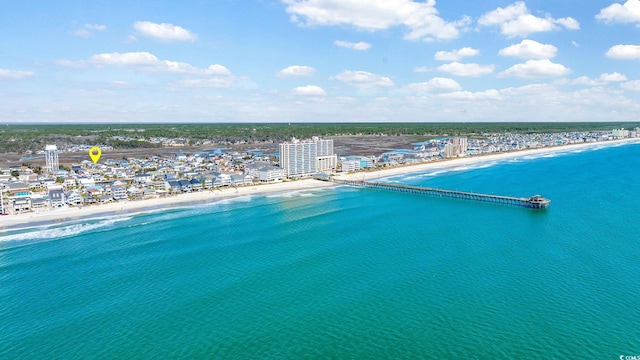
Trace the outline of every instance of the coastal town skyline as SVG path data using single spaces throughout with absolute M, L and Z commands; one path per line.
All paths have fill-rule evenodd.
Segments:
M 367 1 L 286 0 L 276 1 L 157 4 L 143 1 L 133 4 L 117 1 L 106 4 L 48 3 L 30 2 L 9 4 L 0 16 L 4 29 L 0 44 L 0 123 L 132 122 L 416 122 L 539 121 L 635 121 L 640 107 L 640 80 L 636 70 L 639 60 L 640 0 L 579 2 L 525 1 L 498 1 L 460 4 L 452 1 Z
M 0 167 L 0 215 L 25 215 L 55 212 L 83 209 L 86 205 L 125 204 L 135 203 L 141 200 L 164 199 L 178 195 L 202 193 L 199 198 L 209 198 L 219 191 L 250 187 L 255 191 L 254 185 L 270 185 L 295 182 L 320 175 L 325 180 L 332 176 L 353 181 L 363 171 L 378 173 L 377 177 L 386 170 L 413 169 L 462 158 L 475 157 L 471 162 L 482 161 L 478 155 L 492 155 L 498 158 L 516 153 L 536 153 L 549 149 L 556 150 L 562 146 L 579 147 L 603 144 L 613 141 L 636 141 L 640 136 L 640 126 L 631 130 L 615 129 L 608 131 L 585 131 L 523 134 L 515 133 L 492 133 L 481 139 L 455 136 L 437 137 L 413 144 L 412 149 L 381 150 L 381 154 L 369 156 L 347 153 L 338 155 L 335 151 L 333 139 L 325 139 L 315 136 L 311 139 L 295 139 L 279 144 L 279 153 L 271 154 L 256 150 L 240 151 L 202 148 L 188 153 L 175 151 L 172 155 L 131 156 L 101 161 L 93 152 L 97 147 L 90 148 L 86 159 L 65 166 L 59 162 L 59 150 L 70 153 L 88 149 L 76 146 L 60 149 L 55 145 L 46 145 L 42 152 L 45 162 L 39 166 L 24 162 L 6 168 Z M 16 220 L 30 221 L 30 217 L 22 217 Z M 183 197 L 172 201 L 187 200 Z

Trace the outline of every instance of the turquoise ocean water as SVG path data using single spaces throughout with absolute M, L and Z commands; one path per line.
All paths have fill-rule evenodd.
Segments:
M 622 355 L 640 355 L 640 154 L 640 145 L 625 145 L 493 162 L 386 179 L 393 182 L 517 196 L 540 194 L 553 200 L 547 211 L 343 187 L 259 197 L 248 197 L 179 209 L 0 233 L 0 359 L 178 358 L 261 359 L 300 358 L 569 359 L 617 359 Z

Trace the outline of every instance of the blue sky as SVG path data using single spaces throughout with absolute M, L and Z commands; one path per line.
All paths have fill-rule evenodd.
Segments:
M 638 121 L 640 112 L 640 0 L 536 1 L 371 0 L 153 1 L 25 1 L 3 3 L 0 19 L 0 122 L 110 122 L 358 122 L 379 121 L 398 122 L 549 121 Z

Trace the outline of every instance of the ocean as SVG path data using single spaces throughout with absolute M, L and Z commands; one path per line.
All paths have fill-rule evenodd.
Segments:
M 542 195 L 552 200 L 550 208 L 542 211 L 503 205 L 343 187 L 241 198 L 182 208 L 0 232 L 0 359 L 128 359 L 145 358 L 242 359 L 354 358 L 461 359 L 611 359 L 640 355 L 640 186 L 640 143 L 529 156 L 389 178 L 383 181 L 513 196 Z

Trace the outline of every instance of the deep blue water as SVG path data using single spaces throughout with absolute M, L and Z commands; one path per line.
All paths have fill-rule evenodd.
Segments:
M 550 209 L 542 211 L 507 206 L 343 187 L 237 200 L 112 219 L 100 219 L 0 234 L 0 359 L 103 358 L 222 358 L 226 359 L 331 358 L 473 358 L 617 359 L 622 355 L 640 355 L 640 208 L 638 204 L 640 144 L 479 164 L 387 179 L 392 182 L 516 196 L 542 195 L 552 200 Z

